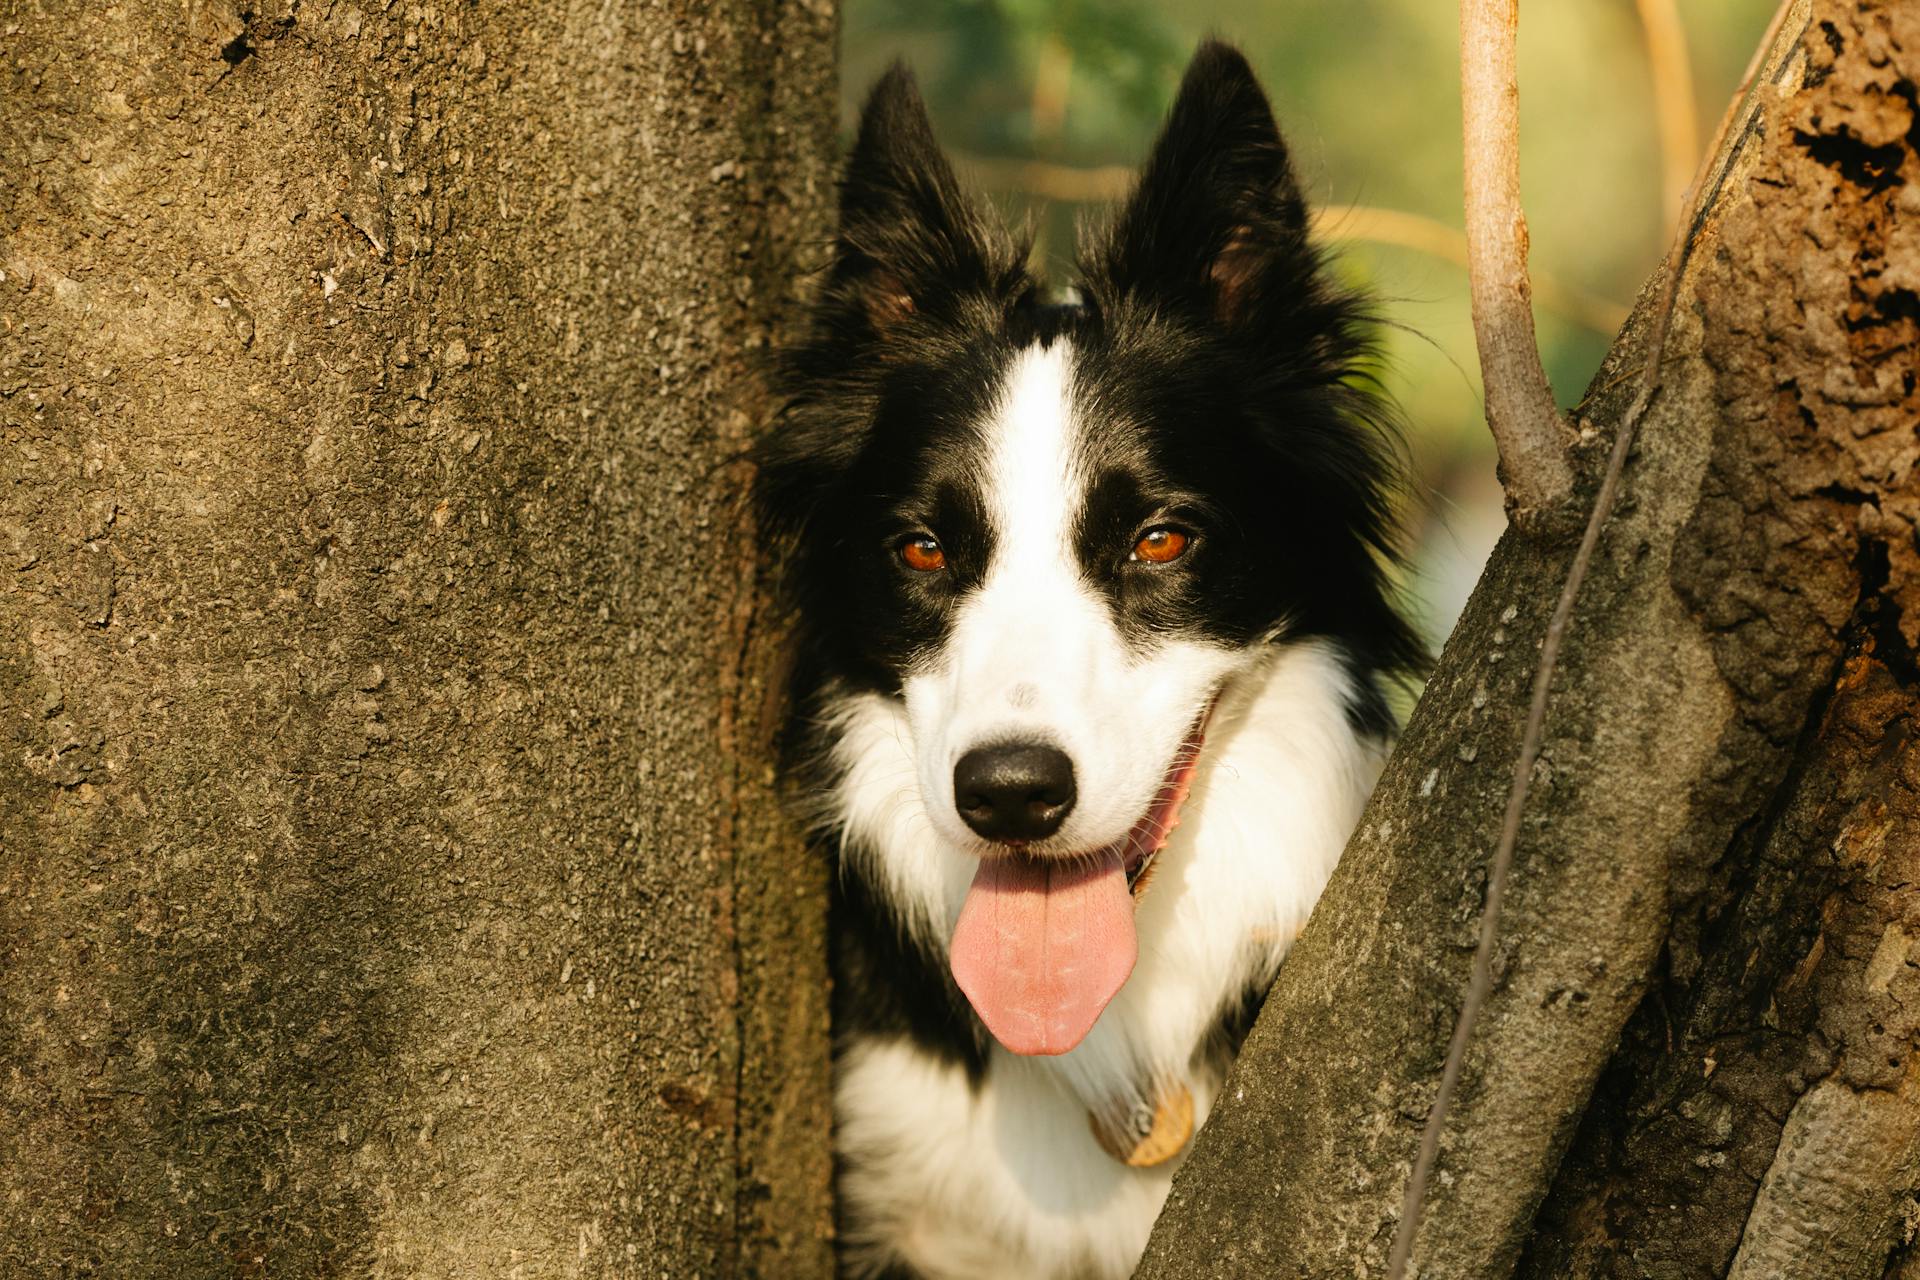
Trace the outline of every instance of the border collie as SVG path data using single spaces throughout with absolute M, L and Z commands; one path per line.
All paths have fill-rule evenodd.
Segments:
M 797 628 L 788 772 L 839 869 L 834 919 L 840 1250 L 850 1275 L 1009 1280 L 1129 1275 L 1196 1125 L 1203 1122 L 1251 1014 L 1318 896 L 1376 778 L 1392 730 L 1383 687 L 1420 663 L 1419 643 L 1391 601 L 1393 437 L 1372 383 L 1365 311 L 1309 243 L 1307 212 L 1266 98 L 1241 54 L 1210 42 L 1196 54 L 1134 195 L 1082 253 L 1078 288 L 1051 300 L 1028 270 L 1028 252 L 961 190 L 938 147 L 910 73 L 896 66 L 871 91 L 842 189 L 840 233 L 805 336 L 785 358 L 787 410 L 760 450 L 759 501 L 769 534 L 787 544 Z

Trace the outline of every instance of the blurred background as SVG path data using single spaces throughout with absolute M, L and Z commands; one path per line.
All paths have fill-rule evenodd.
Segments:
M 1124 193 L 1168 106 L 1190 51 L 1208 33 L 1237 42 L 1261 74 L 1339 270 L 1379 298 L 1387 321 L 1385 383 L 1403 408 L 1418 491 L 1406 516 L 1415 555 L 1405 593 L 1437 649 L 1451 627 L 1504 523 L 1491 442 L 1483 422 L 1462 258 L 1457 6 L 1444 0 L 1374 0 L 1281 4 L 1234 0 L 846 0 L 843 11 L 843 123 L 849 132 L 865 90 L 896 56 L 914 65 L 942 140 L 968 180 L 1038 232 L 1036 251 L 1056 283 L 1067 280 L 1076 219 Z M 1641 286 L 1664 253 L 1685 187 L 1774 8 L 1774 0 L 1556 0 L 1525 6 L 1521 27 L 1522 176 L 1542 355 L 1561 404 L 1577 403 Z

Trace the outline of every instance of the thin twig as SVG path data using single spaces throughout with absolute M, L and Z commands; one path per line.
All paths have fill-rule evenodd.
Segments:
M 1657 389 L 1679 283 L 1687 263 L 1702 196 L 1713 184 L 1713 168 L 1758 74 L 1777 41 L 1787 15 L 1800 0 L 1782 0 L 1717 131 L 1703 166 L 1691 185 L 1664 266 L 1666 276 L 1652 328 L 1639 391 L 1622 418 L 1594 504 L 1547 629 L 1534 677 L 1530 703 L 1498 842 L 1491 858 L 1478 939 L 1467 990 L 1452 1035 L 1440 1085 L 1428 1117 L 1388 1259 L 1387 1280 L 1404 1280 L 1446 1120 L 1477 1019 L 1490 993 L 1492 954 L 1521 819 L 1542 740 L 1549 693 L 1567 623 L 1590 566 L 1600 531 L 1611 514 L 1627 457 L 1641 421 Z
M 1466 228 L 1473 324 L 1481 367 L 1488 423 L 1496 443 L 1508 506 L 1515 524 L 1529 532 L 1571 495 L 1570 433 L 1555 403 L 1538 351 L 1527 268 L 1528 235 L 1520 200 L 1517 81 L 1514 67 L 1519 0 L 1461 0 L 1461 56 Z
M 1466 268 L 1470 248 L 1463 232 L 1436 219 L 1399 210 L 1367 205 L 1346 205 L 1317 208 L 1311 217 L 1314 235 L 1328 241 L 1359 241 L 1410 249 Z M 1539 304 L 1601 334 L 1616 334 L 1629 316 L 1629 309 L 1621 303 L 1590 292 L 1542 271 L 1533 278 Z
M 1663 215 L 1676 218 L 1684 207 L 1691 181 L 1699 163 L 1699 127 L 1686 33 L 1676 0 L 1636 0 L 1647 53 L 1662 155 Z
M 953 157 L 974 181 L 991 190 L 1071 203 L 1101 203 L 1120 200 L 1130 193 L 1139 174 L 1126 166 L 1081 167 L 1045 161 L 957 154 Z M 1317 207 L 1311 214 L 1313 235 L 1324 241 L 1366 242 L 1408 249 L 1464 267 L 1468 264 L 1468 243 L 1461 229 L 1426 215 L 1379 206 L 1348 204 Z M 1547 272 L 1535 272 L 1532 281 L 1540 305 L 1594 331 L 1610 335 L 1618 332 L 1630 310 L 1618 301 L 1594 293 Z

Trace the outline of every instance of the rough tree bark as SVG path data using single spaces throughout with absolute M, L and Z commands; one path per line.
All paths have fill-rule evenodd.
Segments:
M 822 871 L 776 833 L 763 750 L 767 659 L 739 453 L 766 407 L 755 354 L 824 226 L 833 138 L 831 2 L 513 5 L 28 0 L 0 10 L 0 717 L 0 1275 L 198 1276 L 825 1274 L 828 1261 Z
M 1920 828 L 1920 541 L 1920 390 L 1920 5 L 1810 0 L 1793 15 L 1723 156 L 1687 255 L 1663 375 L 1570 630 L 1510 887 L 1493 994 L 1474 1039 L 1413 1254 L 1420 1277 L 1913 1277 L 1920 1178 Z M 1537 646 L 1574 541 L 1509 536 L 1496 551 L 1327 894 L 1279 977 L 1217 1110 L 1180 1175 L 1139 1274 L 1149 1278 L 1379 1275 L 1464 981 Z M 1657 288 L 1651 286 L 1588 396 L 1576 464 L 1587 497 L 1638 378 Z

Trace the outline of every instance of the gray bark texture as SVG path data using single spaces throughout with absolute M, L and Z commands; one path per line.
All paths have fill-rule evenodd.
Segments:
M 1920 1275 L 1912 1237 L 1920 1215 L 1920 828 L 1920 476 L 1920 123 L 1920 4 L 1805 0 L 1791 16 L 1711 177 L 1682 271 L 1664 369 L 1568 633 L 1506 902 L 1493 994 L 1472 1041 L 1414 1250 L 1421 1278 L 1560 1277 L 1863 1280 Z M 1176 1182 L 1139 1274 L 1147 1279 L 1380 1276 L 1462 992 L 1539 644 L 1578 529 L 1557 536 L 1508 536 L 1496 551 L 1326 895 L 1283 969 L 1214 1114 Z M 1638 382 L 1662 281 L 1654 281 L 1582 406 L 1577 468 L 1587 496 Z
M 20 0 L 0 7 L 0 1101 L 0 1275 L 149 1277 L 826 1275 L 829 1264 L 824 876 L 773 816 L 767 745 L 778 620 L 766 616 L 741 452 L 770 408 L 759 367 L 823 234 L 832 190 L 834 14 L 829 0 L 515 4 Z

